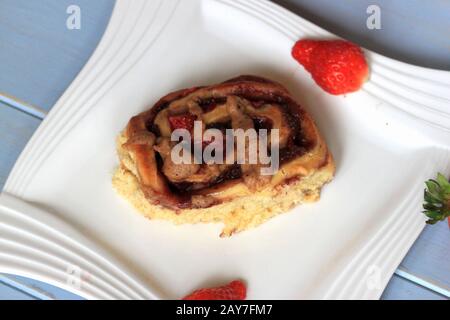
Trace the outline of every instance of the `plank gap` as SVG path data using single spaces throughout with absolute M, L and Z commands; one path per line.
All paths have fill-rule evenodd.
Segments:
M 424 277 L 418 276 L 408 271 L 402 267 L 400 267 L 395 271 L 395 275 L 396 275 L 417 285 L 434 292 L 446 298 L 450 298 L 450 290 L 430 280 L 425 279 Z
M 8 106 L 18 110 L 25 113 L 38 119 L 43 120 L 47 114 L 45 110 L 27 103 L 17 98 L 7 94 L 3 93 L 0 92 L 0 102 Z
M 8 276 L 4 275 L 0 275 L 0 284 L 3 284 L 28 296 L 35 299 L 40 300 L 51 300 L 52 298 L 44 293 L 37 290 Z

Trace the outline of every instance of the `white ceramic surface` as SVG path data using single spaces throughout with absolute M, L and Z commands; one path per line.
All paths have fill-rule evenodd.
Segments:
M 328 32 L 267 1 L 255 0 L 132 1 L 118 0 L 105 35 L 92 57 L 40 126 L 18 160 L 0 197 L 0 271 L 25 275 L 56 284 L 88 298 L 178 298 L 198 287 L 240 278 L 248 282 L 248 297 L 257 299 L 310 298 L 374 299 L 379 297 L 391 275 L 423 227 L 425 219 L 420 212 L 424 181 L 439 171 L 449 174 L 450 116 L 450 73 L 411 66 L 367 51 L 372 76 L 360 92 L 340 97 L 328 95 L 315 85 L 303 68 L 290 58 L 290 50 L 295 40 L 304 37 L 331 37 Z M 219 238 L 220 225 L 193 225 L 175 226 L 167 222 L 146 220 L 124 200 L 118 197 L 111 186 L 112 173 L 118 162 L 114 146 L 115 137 L 133 115 L 147 108 L 167 92 L 196 85 L 218 82 L 240 74 L 256 74 L 282 82 L 314 117 L 335 157 L 337 168 L 335 180 L 324 188 L 321 200 L 314 204 L 301 206 L 254 229 L 226 239 Z M 74 286 L 70 277 L 75 265 L 82 271 L 80 286 Z

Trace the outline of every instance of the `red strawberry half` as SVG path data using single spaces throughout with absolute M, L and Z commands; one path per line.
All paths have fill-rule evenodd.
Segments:
M 194 121 L 196 120 L 196 116 L 193 115 L 188 113 L 189 114 L 186 114 L 170 116 L 169 117 L 168 119 L 172 130 L 179 129 L 185 129 L 191 132 L 194 127 Z
M 319 45 L 320 41 L 307 39 L 303 40 L 297 41 L 292 49 L 292 55 L 296 61 L 297 60 L 300 64 L 302 64 L 307 71 L 311 71 L 311 60 L 310 62 L 311 52 Z
M 336 95 L 357 91 L 368 78 L 369 69 L 363 53 L 360 47 L 348 41 L 340 40 L 322 41 L 305 39 L 297 42 L 294 46 L 292 52 L 293 57 L 309 71 L 315 81 L 321 88 L 330 93 Z
M 235 280 L 226 285 L 218 287 L 212 288 L 207 288 L 199 289 L 195 291 L 189 295 L 183 298 L 183 300 L 244 300 L 246 297 L 246 288 L 245 284 L 241 281 Z

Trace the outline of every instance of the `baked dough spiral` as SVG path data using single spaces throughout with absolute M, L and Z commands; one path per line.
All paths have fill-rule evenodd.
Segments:
M 117 190 L 134 204 L 141 211 L 149 217 L 165 219 L 180 223 L 223 221 L 227 227 L 222 234 L 228 235 L 260 223 L 269 217 L 287 209 L 297 203 L 316 200 L 323 184 L 331 180 L 334 173 L 333 158 L 312 119 L 282 85 L 264 78 L 253 76 L 240 76 L 216 85 L 190 88 L 173 92 L 163 97 L 151 108 L 131 118 L 118 139 L 118 152 L 121 164 L 114 177 L 114 184 Z M 257 129 L 266 129 L 270 136 L 273 129 L 278 129 L 278 144 L 279 168 L 271 175 L 261 175 L 261 168 L 265 166 L 259 162 L 238 164 L 236 160 L 217 164 L 197 160 L 187 164 L 175 164 L 170 154 L 176 142 L 171 140 L 172 134 L 180 122 L 184 129 L 193 132 L 192 122 L 197 120 L 202 132 L 208 129 L 215 129 L 224 133 L 228 129 Z M 261 205 L 242 205 L 242 201 L 259 201 Z M 192 143 L 204 148 L 208 143 L 193 140 Z M 225 150 L 223 157 L 228 156 Z

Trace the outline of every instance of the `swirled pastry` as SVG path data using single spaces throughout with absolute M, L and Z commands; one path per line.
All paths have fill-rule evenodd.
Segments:
M 216 85 L 186 89 L 170 93 L 159 100 L 151 109 L 131 118 L 126 127 L 117 140 L 117 149 L 121 165 L 117 169 L 113 178 L 113 184 L 118 192 L 127 199 L 141 212 L 149 218 L 169 220 L 176 223 L 222 222 L 224 226 L 221 236 L 228 236 L 258 225 L 298 204 L 318 200 L 322 186 L 333 178 L 335 168 L 332 156 L 312 119 L 280 84 L 257 76 L 241 76 Z M 267 146 L 260 144 L 252 151 L 245 148 L 250 146 L 251 136 L 244 140 L 245 155 L 239 160 L 237 142 L 209 140 L 201 135 L 211 129 L 227 138 L 229 131 L 254 129 L 258 135 L 265 130 Z M 172 139 L 175 129 L 183 129 L 185 133 L 193 133 L 189 141 L 185 141 L 180 149 L 186 161 L 181 163 L 174 160 L 174 148 L 181 143 Z M 210 154 L 224 161 L 207 161 L 198 157 L 194 150 L 202 152 L 214 141 L 215 147 Z M 260 157 L 264 152 L 272 162 L 278 159 L 278 167 L 271 171 L 265 171 L 270 165 Z M 196 131 L 200 131 L 201 139 L 196 138 Z M 253 155 L 257 162 L 248 161 Z M 270 140 L 276 134 L 277 140 Z

